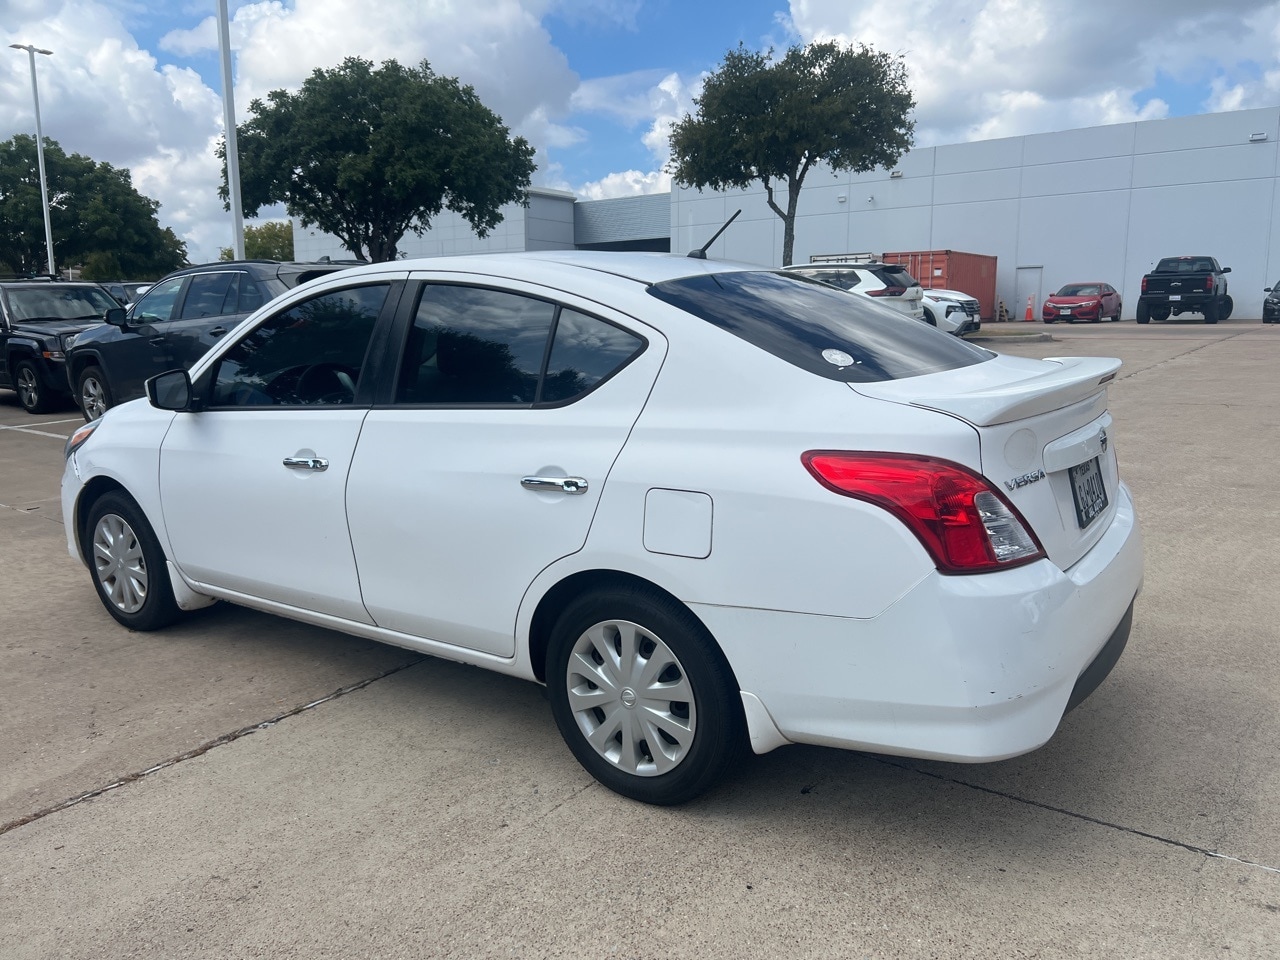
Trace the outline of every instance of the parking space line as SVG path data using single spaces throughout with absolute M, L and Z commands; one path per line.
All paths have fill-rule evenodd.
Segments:
M 66 441 L 68 435 L 52 433 L 19 426 L 14 426 L 0 425 L 0 431 L 12 431 L 41 436 L 44 436 Z M 55 423 L 60 422 L 72 422 L 70 421 L 55 421 Z

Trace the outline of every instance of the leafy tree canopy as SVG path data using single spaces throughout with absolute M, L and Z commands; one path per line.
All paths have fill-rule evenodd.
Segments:
M 526 203 L 535 152 L 522 137 L 510 138 L 506 125 L 478 99 L 473 89 L 452 78 L 437 76 L 426 61 L 409 69 L 390 59 L 376 69 L 370 61 L 353 57 L 332 70 L 316 69 L 297 93 L 279 89 L 250 104 L 251 119 L 237 128 L 242 197 L 245 216 L 254 216 L 263 205 L 280 202 L 307 227 L 315 226 L 341 239 L 350 252 L 376 262 L 396 259 L 398 242 L 408 230 L 421 235 L 443 208 L 456 211 L 483 237 L 501 221 L 500 207 L 509 202 Z M 224 141 L 217 152 L 224 161 L 223 200 L 227 200 Z
M 754 53 L 741 46 L 727 53 L 721 65 L 706 80 L 693 112 L 674 125 L 670 137 L 672 156 L 668 169 L 679 185 L 698 188 L 746 188 L 757 180 L 764 185 L 769 206 L 784 222 L 783 264 L 791 263 L 797 202 L 804 179 L 815 164 L 822 162 L 837 170 L 863 172 L 894 164 L 913 142 L 914 122 L 908 117 L 915 104 L 907 83 L 904 60 L 862 45 L 846 47 L 832 41 L 792 47 L 778 60 L 771 51 Z M 775 196 L 775 186 L 786 183 L 785 210 Z
M 153 280 L 186 264 L 186 245 L 168 228 L 160 228 L 156 214 L 160 203 L 136 192 L 129 172 L 78 154 L 67 155 L 56 141 L 45 138 L 44 150 L 55 264 L 58 268 L 79 267 L 85 279 L 108 280 L 128 279 Z M 35 137 L 18 135 L 0 144 L 0 269 L 21 274 L 47 271 L 44 224 Z
M 256 225 L 251 224 L 244 226 L 245 258 L 250 259 L 264 259 L 282 261 L 290 261 L 294 259 L 293 231 L 291 223 L 279 221 L 269 221 Z M 225 247 L 220 250 L 220 260 L 227 261 L 232 260 L 234 256 L 233 248 Z

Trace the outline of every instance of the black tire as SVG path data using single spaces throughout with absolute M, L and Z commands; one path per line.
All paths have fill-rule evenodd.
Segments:
M 87 422 L 98 418 L 114 404 L 109 386 L 101 368 L 95 365 L 89 365 L 81 372 L 77 380 L 76 401 Z
M 91 576 L 104 607 L 119 623 L 133 630 L 146 631 L 157 630 L 174 622 L 182 615 L 174 598 L 163 551 L 149 522 L 133 500 L 121 492 L 111 492 L 102 496 L 90 507 L 85 525 L 86 549 Z
M 707 630 L 686 607 L 654 591 L 625 587 L 584 595 L 571 602 L 556 621 L 547 654 L 546 677 L 553 715 L 564 739 L 582 766 L 605 787 L 632 799 L 658 805 L 682 804 L 711 788 L 743 752 L 746 740 L 740 695 L 726 661 Z M 661 685 L 667 693 L 684 694 L 679 700 L 644 695 L 637 677 L 648 677 L 650 691 Z M 599 748 L 588 737 L 593 733 L 602 737 Z M 650 736 L 658 743 L 658 751 L 649 742 Z
M 1139 324 L 1147 324 L 1150 320 L 1150 309 L 1148 305 L 1140 302 L 1136 310 L 1135 320 Z
M 936 316 L 930 308 L 926 307 L 924 309 L 924 318 L 925 322 L 932 326 L 937 327 L 938 325 Z
M 1158 322 L 1162 322 L 1169 319 L 1172 311 L 1168 304 L 1159 304 L 1149 309 L 1151 318 Z
M 1223 297 L 1220 319 L 1224 321 L 1228 320 L 1233 312 L 1234 304 L 1233 298 L 1229 295 Z
M 37 368 L 31 360 L 21 360 L 13 367 L 13 383 L 21 405 L 28 413 L 39 414 L 47 412 L 53 408 L 54 398 L 42 382 Z
M 1112 318 L 1113 322 L 1120 322 L 1122 318 L 1123 306 L 1122 301 L 1118 301 L 1115 312 Z
M 1219 322 L 1220 308 L 1220 303 L 1217 300 L 1207 303 L 1203 311 L 1204 319 L 1205 324 L 1216 324 Z

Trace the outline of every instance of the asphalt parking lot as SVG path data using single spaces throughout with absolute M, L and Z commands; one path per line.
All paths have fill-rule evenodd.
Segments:
M 0 919 L 0 958 L 765 957 L 1276 957 L 1280 936 L 1280 516 L 1274 481 L 1280 457 L 1280 328 L 1242 319 L 1211 326 L 1188 323 L 1000 326 L 1050 334 L 1052 341 L 988 344 L 1023 356 L 1112 355 L 1126 362 L 1110 392 L 1121 471 L 1137 498 L 1148 557 L 1130 645 L 1114 673 L 1039 752 L 1002 763 L 972 767 L 792 746 L 753 760 L 710 796 L 678 809 L 647 808 L 609 793 L 580 769 L 561 741 L 540 688 L 530 684 L 220 604 L 161 634 L 127 633 L 101 609 L 85 570 L 66 553 L 58 496 L 63 441 L 82 420 L 74 409 L 32 418 L 0 390 Z

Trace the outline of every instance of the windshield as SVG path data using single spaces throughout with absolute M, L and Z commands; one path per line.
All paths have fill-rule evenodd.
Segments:
M 1098 296 L 1100 293 L 1099 285 L 1093 284 L 1069 284 L 1062 287 L 1056 295 L 1064 297 Z
M 19 289 L 9 288 L 6 292 L 11 314 L 16 321 L 43 320 L 90 320 L 103 318 L 107 310 L 120 305 L 106 290 L 96 287 L 79 287 L 48 285 L 33 286 Z
M 918 321 L 886 310 L 865 299 L 792 273 L 745 271 L 695 276 L 652 285 L 649 294 L 739 337 L 785 361 L 824 378 L 845 382 L 871 382 L 907 378 L 966 366 L 990 360 L 994 354 Z

